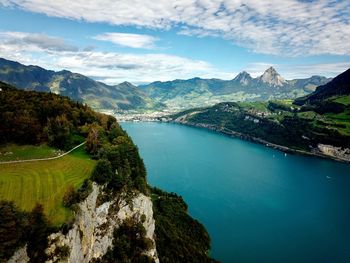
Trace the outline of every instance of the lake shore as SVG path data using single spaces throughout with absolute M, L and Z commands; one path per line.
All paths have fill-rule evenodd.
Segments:
M 261 144 L 267 147 L 273 148 L 282 151 L 286 153 L 294 154 L 298 154 L 312 156 L 346 163 L 350 163 L 350 159 L 346 158 L 342 158 L 335 156 L 324 154 L 316 148 L 313 148 L 312 151 L 307 151 L 296 149 L 291 148 L 286 146 L 275 144 L 268 141 L 245 134 L 234 131 L 222 129 L 218 128 L 213 125 L 207 125 L 207 124 L 178 121 L 173 121 L 169 122 L 174 123 L 193 127 L 210 130 L 214 132 L 220 133 L 228 136 L 237 138 Z

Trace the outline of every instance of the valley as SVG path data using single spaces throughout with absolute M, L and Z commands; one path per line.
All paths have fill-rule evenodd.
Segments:
M 146 258 L 152 263 L 174 258 L 174 262 L 191 262 L 194 254 L 198 262 L 216 262 L 209 253 L 213 236 L 213 256 L 224 262 L 257 260 L 246 252 L 252 245 L 266 251 L 255 255 L 279 261 L 294 254 L 293 249 L 285 249 L 294 239 L 280 246 L 282 253 L 273 254 L 268 247 L 258 245 L 258 237 L 247 229 L 247 225 L 240 223 L 239 212 L 249 218 L 254 214 L 263 219 L 265 228 L 269 229 L 268 222 L 274 218 L 263 218 L 258 208 L 251 203 L 253 213 L 245 214 L 243 203 L 250 202 L 250 193 L 234 188 L 242 183 L 241 175 L 252 174 L 251 170 L 238 164 L 249 160 L 268 169 L 263 173 L 268 177 L 266 190 L 281 194 L 279 188 L 275 189 L 271 171 L 277 167 L 290 180 L 288 170 L 295 161 L 300 163 L 297 173 L 307 177 L 300 169 L 311 171 L 306 162 L 329 167 L 325 171 L 317 169 L 317 173 L 329 180 L 342 178 L 342 172 L 347 173 L 348 165 L 307 157 L 314 156 L 350 163 L 350 69 L 332 79 L 314 77 L 304 80 L 287 81 L 270 67 L 262 76 L 255 78 L 244 72 L 231 81 L 196 79 L 157 84 L 156 87 L 136 87 L 128 83 L 121 84 L 129 94 L 143 94 L 151 104 L 127 102 L 128 107 L 123 106 L 114 98 L 96 93 L 87 100 L 88 90 L 76 97 L 57 84 L 54 89 L 37 91 L 37 83 L 20 90 L 0 81 L 1 118 L 0 177 L 0 206 L 10 218 L 20 213 L 20 222 L 16 231 L 21 233 L 20 237 L 14 237 L 10 229 L 8 253 L 3 253 L 0 245 L 0 258 L 18 257 L 16 253 L 40 261 L 34 249 L 23 245 L 28 244 L 47 248 L 41 258 L 47 260 L 61 258 L 72 261 L 89 262 L 96 259 L 107 262 L 111 259 Z M 216 185 L 223 193 L 214 192 L 224 200 L 229 197 L 239 204 L 234 211 L 231 204 L 224 202 L 226 214 L 221 216 L 235 222 L 232 228 L 224 219 L 225 231 L 215 226 L 219 224 L 207 211 L 202 198 L 196 200 L 186 189 L 199 195 L 213 174 L 223 184 L 221 176 L 232 182 L 233 170 L 239 176 L 230 184 L 241 197 L 231 196 L 229 192 Z M 224 139 L 226 147 L 212 135 L 213 145 L 200 142 L 203 138 L 186 139 L 186 135 L 181 133 L 184 125 L 200 128 L 242 139 L 239 143 L 231 138 Z M 35 242 L 27 240 L 33 233 L 26 220 L 38 214 L 42 218 L 37 228 L 45 234 Z M 309 249 L 328 246 L 345 258 L 344 249 L 335 247 L 327 242 L 313 246 L 316 237 L 310 233 L 311 237 L 304 242 Z M 291 207 L 301 204 L 286 200 L 305 193 L 283 192 L 286 215 L 292 213 Z M 309 222 L 315 219 L 308 217 L 302 226 L 290 224 L 295 231 L 308 233 Z M 244 247 L 234 237 L 237 225 L 246 230 L 237 236 L 241 241 L 248 232 L 249 239 Z M 208 149 L 198 150 L 205 153 L 215 149 L 217 157 L 224 159 L 225 163 L 195 151 L 208 144 Z M 258 157 L 245 146 L 245 140 L 261 144 L 255 146 L 263 157 Z M 313 202 L 304 209 L 316 209 L 315 216 L 330 211 L 328 205 L 318 209 Z M 150 171 L 150 187 L 146 180 L 146 168 L 138 153 L 138 146 L 145 157 L 147 167 Z M 317 255 L 313 250 L 308 256 L 304 252 L 293 259 L 323 258 L 323 254 Z M 184 151 L 181 169 L 177 170 L 178 161 L 170 152 Z M 59 159 L 24 162 L 20 160 L 57 158 L 77 145 L 81 146 Z M 207 176 L 197 189 L 190 176 Z M 338 211 L 331 219 L 343 224 L 342 217 L 348 215 Z M 341 233 L 327 228 L 323 220 L 321 226 L 338 238 L 343 238 Z M 116 118 L 137 142 L 137 147 L 119 125 Z M 170 136 L 172 141 L 180 140 L 178 144 L 163 148 Z M 231 248 L 224 244 L 235 241 L 235 255 L 230 254 Z M 128 250 L 123 246 L 123 242 L 137 246 L 137 250 Z M 163 159 L 161 165 L 151 160 L 160 153 Z M 107 107 L 95 102 L 101 99 L 112 102 Z M 220 215 L 219 203 L 209 209 Z M 277 211 L 262 204 L 274 217 Z M 316 235 L 324 235 L 324 230 L 314 228 Z M 272 195 L 262 193 L 263 198 L 276 198 Z M 87 104 L 99 109 L 100 113 L 93 111 Z M 187 206 L 183 198 L 176 193 L 182 194 L 191 206 Z M 280 234 L 291 235 L 281 228 Z M 135 244 L 131 235 L 140 239 Z M 172 193 L 165 192 L 156 187 L 162 187 Z M 277 246 L 272 239 L 269 246 Z M 234 167 L 225 167 L 233 161 Z M 168 239 L 177 240 L 169 245 Z M 202 220 L 203 225 L 191 216 Z M 139 141 L 139 136 L 149 136 Z M 242 161 L 237 152 L 243 153 Z M 208 191 L 209 203 L 213 202 Z M 119 254 L 121 248 L 127 254 Z M 87 253 L 85 246 L 92 247 Z M 62 92 L 69 97 L 57 95 Z M 198 131 L 200 136 L 209 136 Z M 207 162 L 210 158 L 217 163 Z M 259 183 L 259 190 L 265 188 Z

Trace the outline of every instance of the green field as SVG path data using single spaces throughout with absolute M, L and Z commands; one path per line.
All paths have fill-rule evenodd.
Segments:
M 57 150 L 48 146 L 45 144 L 37 146 L 31 145 L 20 145 L 10 144 L 0 148 L 0 161 L 8 161 L 21 160 L 34 159 L 52 157 L 57 156 L 60 152 Z
M 82 146 L 66 156 L 55 160 L 27 162 L 26 163 L 4 164 L 0 164 L 0 200 L 12 200 L 21 209 L 29 211 L 38 203 L 43 204 L 46 213 L 49 219 L 54 225 L 58 225 L 66 221 L 71 215 L 71 211 L 63 207 L 62 202 L 62 198 L 67 188 L 71 185 L 77 189 L 85 179 L 89 177 L 95 165 L 95 161 L 91 160 Z
M 335 99 L 330 99 L 333 100 L 335 102 L 336 102 L 346 105 L 350 105 L 350 96 L 338 96 L 340 97 L 335 97 Z
M 267 109 L 267 107 L 268 103 L 266 102 L 238 102 L 237 104 L 241 107 L 254 109 L 262 111 L 266 111 Z

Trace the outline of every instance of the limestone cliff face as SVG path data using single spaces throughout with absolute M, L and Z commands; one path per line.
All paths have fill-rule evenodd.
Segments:
M 9 259 L 8 263 L 26 263 L 30 260 L 27 254 L 27 246 L 24 246 L 16 251 L 13 256 Z
M 49 258 L 48 263 L 61 262 L 78 262 L 82 263 L 91 261 L 102 257 L 112 245 L 114 229 L 120 225 L 125 219 L 130 218 L 140 222 L 143 214 L 143 225 L 147 232 L 146 237 L 153 241 L 153 247 L 144 253 L 154 258 L 155 262 L 159 262 L 157 255 L 154 238 L 155 222 L 153 216 L 152 202 L 150 198 L 140 193 L 136 194 L 132 197 L 126 197 L 126 193 L 105 202 L 101 202 L 104 194 L 103 187 L 93 184 L 93 190 L 89 196 L 77 206 L 79 207 L 73 227 L 65 235 L 60 232 L 49 235 L 49 246 L 46 252 Z

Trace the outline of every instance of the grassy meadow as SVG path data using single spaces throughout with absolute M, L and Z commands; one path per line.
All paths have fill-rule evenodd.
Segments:
M 85 152 L 84 147 L 80 147 L 71 153 L 61 158 L 54 160 L 28 162 L 24 163 L 4 164 L 0 164 L 0 200 L 8 200 L 12 201 L 21 209 L 29 211 L 38 203 L 43 204 L 46 213 L 49 219 L 53 224 L 58 225 L 66 221 L 71 215 L 71 211 L 62 206 L 62 198 L 68 186 L 79 187 L 85 179 L 89 177 L 95 165 L 95 161 L 91 160 L 87 153 Z M 34 148 L 29 147 L 29 152 L 41 152 L 41 154 L 48 153 L 48 148 L 34 150 Z M 20 156 L 29 156 L 24 150 Z M 30 158 L 45 157 L 39 154 Z
M 0 161 L 13 161 L 18 160 L 37 159 L 44 158 L 53 157 L 57 156 L 59 152 L 55 149 L 44 144 L 38 146 L 30 145 L 22 145 L 10 144 L 0 148 Z

